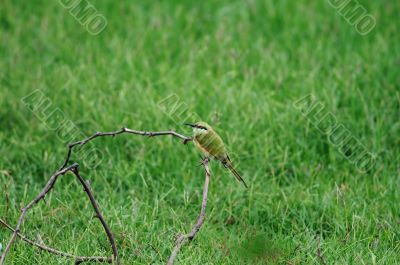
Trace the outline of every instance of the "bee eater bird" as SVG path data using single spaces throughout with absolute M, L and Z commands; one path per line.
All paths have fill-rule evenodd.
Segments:
M 228 168 L 238 181 L 242 182 L 247 189 L 247 186 L 244 180 L 234 168 L 226 150 L 224 143 L 220 136 L 216 133 L 210 125 L 205 122 L 200 121 L 194 124 L 186 123 L 184 124 L 192 127 L 193 131 L 193 141 L 198 149 L 208 158 L 212 157 L 221 162 L 225 168 Z

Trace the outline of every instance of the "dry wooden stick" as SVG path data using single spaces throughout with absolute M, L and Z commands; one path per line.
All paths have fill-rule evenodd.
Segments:
M 96 216 L 100 221 L 106 233 L 112 247 L 113 255 L 114 259 L 118 265 L 119 263 L 120 265 L 120 261 L 114 237 L 104 218 L 101 213 L 96 201 L 91 191 L 90 186 L 81 176 L 79 173 L 79 167 L 74 167 L 73 172 L 75 175 L 79 180 L 83 186 L 85 191 L 87 194 L 94 209 L 96 213 Z
M 44 198 L 47 193 L 52 189 L 58 177 L 65 174 L 70 171 L 77 177 L 83 186 L 96 212 L 97 216 L 103 225 L 112 247 L 114 260 L 120 265 L 120 262 L 114 238 L 100 211 L 87 182 L 83 180 L 79 173 L 79 166 L 76 162 L 72 166 L 67 166 L 71 156 L 73 148 L 76 146 L 82 146 L 94 139 L 98 137 L 110 136 L 114 136 L 125 133 L 151 137 L 171 135 L 172 136 L 183 140 L 183 144 L 193 140 L 190 138 L 170 130 L 170 131 L 151 132 L 134 130 L 126 128 L 123 128 L 113 132 L 98 132 L 80 141 L 69 144 L 67 154 L 63 164 L 57 172 L 53 174 L 40 194 L 26 206 L 23 208 L 17 224 L 9 241 L 0 259 L 0 265 L 4 264 L 6 256 L 19 233 L 19 232 L 27 211 Z M 188 239 L 192 240 L 204 221 L 204 215 L 201 219 L 200 216 L 197 224 L 198 228 L 188 235 Z M 204 160 L 204 164 L 207 178 L 209 178 L 208 160 Z M 208 179 L 206 179 L 207 191 L 208 193 Z M 73 255 L 66 253 L 70 256 L 74 256 Z M 204 205 L 204 213 L 205 211 L 205 204 Z M 78 260 L 78 263 L 83 262 Z M 203 196 L 203 203 L 205 203 Z M 97 260 L 101 262 L 101 259 Z M 203 205 L 202 210 L 203 212 Z
M 21 210 L 21 214 L 19 218 L 18 222 L 10 239 L 4 251 L 1 256 L 0 261 L 0 265 L 3 265 L 8 252 L 10 249 L 16 238 L 18 233 L 20 232 L 20 228 L 21 226 L 27 211 L 33 207 L 33 205 L 37 203 L 44 198 L 47 193 L 51 190 L 59 176 L 63 175 L 72 170 L 72 168 L 78 167 L 77 166 L 77 164 L 74 164 L 70 166 L 58 171 L 54 174 L 51 177 L 44 188 L 35 199 L 34 199 L 26 206 Z
M 19 237 L 24 241 L 40 249 L 41 250 L 49 252 L 56 255 L 75 259 L 75 263 L 77 264 L 79 263 L 92 261 L 97 262 L 105 262 L 112 263 L 113 259 L 112 257 L 108 257 L 92 256 L 76 256 L 69 253 L 64 252 L 33 241 L 20 233 L 17 233 L 18 238 Z M 7 223 L 4 220 L 0 219 L 0 223 L 5 227 L 11 231 L 14 232 L 15 230 Z
M 82 146 L 86 144 L 92 140 L 98 137 L 111 136 L 113 137 L 117 135 L 125 133 L 138 135 L 151 137 L 171 135 L 171 136 L 176 137 L 182 139 L 184 144 L 185 144 L 193 139 L 191 138 L 190 138 L 170 130 L 170 131 L 151 132 L 134 130 L 126 128 L 125 128 L 120 129 L 120 130 L 112 132 L 97 132 L 83 140 L 68 144 L 68 151 L 64 162 L 60 169 L 62 169 L 67 166 L 68 163 L 74 147 L 80 145 L 78 146 Z
M 205 215 L 207 202 L 208 192 L 209 183 L 211 175 L 208 164 L 209 160 L 207 157 L 206 159 L 204 159 L 202 163 L 204 167 L 205 171 L 205 181 L 203 191 L 203 196 L 201 208 L 200 213 L 197 219 L 196 223 L 193 227 L 190 233 L 185 235 L 180 235 L 176 241 L 175 246 L 171 254 L 167 263 L 167 265 L 171 265 L 174 264 L 174 261 L 183 244 L 188 241 L 192 241 L 193 240 L 203 224 L 205 219 Z
M 49 191 L 53 188 L 56 181 L 60 175 L 63 175 L 70 171 L 75 175 L 83 186 L 85 191 L 86 192 L 95 211 L 97 216 L 101 222 L 105 230 L 111 244 L 113 252 L 113 258 L 119 265 L 119 257 L 114 238 L 110 230 L 101 213 L 88 184 L 83 179 L 79 173 L 79 165 L 75 163 L 74 164 L 59 171 L 54 174 L 50 179 L 44 188 L 39 195 L 26 206 L 23 209 L 15 229 L 13 229 L 13 233 L 11 238 L 8 243 L 1 257 L 0 265 L 4 264 L 6 256 L 11 247 L 19 233 L 22 224 L 27 211 L 44 198 Z M 102 257 L 101 259 L 97 259 L 97 261 L 108 262 L 108 257 Z M 77 259 L 76 262 L 80 263 L 86 260 Z M 69 257 L 74 255 L 68 254 Z

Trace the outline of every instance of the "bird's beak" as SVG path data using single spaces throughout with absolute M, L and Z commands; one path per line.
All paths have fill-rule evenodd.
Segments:
M 195 125 L 193 124 L 187 123 L 185 123 L 183 124 L 191 127 L 195 127 Z

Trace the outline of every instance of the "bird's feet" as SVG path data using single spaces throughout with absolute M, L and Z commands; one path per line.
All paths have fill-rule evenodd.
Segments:
M 193 141 L 193 140 L 192 136 L 191 138 L 187 138 L 183 140 L 183 144 L 187 144 L 188 142 Z
M 204 165 L 203 166 L 207 164 L 209 164 L 207 163 L 211 160 L 210 159 L 209 157 L 206 157 L 202 158 L 202 159 L 200 163 L 200 165 Z

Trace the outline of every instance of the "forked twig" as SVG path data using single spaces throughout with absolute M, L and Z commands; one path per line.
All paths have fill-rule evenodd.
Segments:
M 205 171 L 205 181 L 203 191 L 203 195 L 201 208 L 200 213 L 197 219 L 196 223 L 193 227 L 190 233 L 185 235 L 180 235 L 176 241 L 175 246 L 171 254 L 167 263 L 167 265 L 171 265 L 173 264 L 175 259 L 183 244 L 188 241 L 192 241 L 193 240 L 203 224 L 205 219 L 205 215 L 207 202 L 208 192 L 209 183 L 211 175 L 210 170 L 208 164 L 209 160 L 207 159 L 208 158 L 204 159 L 202 164 L 203 164 Z
M 32 200 L 29 204 L 22 209 L 18 222 L 14 230 L 12 229 L 13 233 L 0 258 L 0 265 L 4 264 L 7 255 L 12 245 L 18 236 L 22 238 L 23 240 L 49 252 L 67 257 L 72 257 L 76 258 L 76 263 L 80 263 L 89 260 L 81 259 L 86 257 L 75 257 L 74 255 L 55 250 L 31 241 L 29 242 L 27 238 L 24 239 L 20 233 L 19 233 L 26 214 L 32 207 L 45 197 L 48 192 L 53 188 L 55 183 L 59 176 L 63 175 L 70 171 L 75 175 L 83 186 L 99 219 L 103 226 L 109 239 L 113 252 L 113 260 L 120 264 L 120 261 L 116 245 L 115 240 L 109 228 L 102 215 L 91 191 L 90 186 L 79 174 L 79 166 L 77 163 L 67 166 L 74 147 L 78 145 L 82 146 L 94 139 L 98 137 L 110 136 L 114 136 L 125 133 L 146 136 L 150 137 L 170 135 L 177 138 L 182 139 L 184 144 L 185 144 L 193 139 L 172 131 L 165 131 L 155 132 L 139 131 L 126 128 L 125 128 L 112 132 L 97 132 L 83 140 L 69 144 L 67 154 L 63 164 L 57 172 L 53 174 L 43 189 L 36 198 Z M 109 258 L 105 257 L 95 257 L 98 262 L 109 262 Z M 5 227 L 11 229 L 11 227 Z
M 60 175 L 64 175 L 68 172 L 72 172 L 78 179 L 83 186 L 85 191 L 86 192 L 95 211 L 97 216 L 101 222 L 106 232 L 108 238 L 112 247 L 113 253 L 113 258 L 119 265 L 119 257 L 114 238 L 110 230 L 101 213 L 88 184 L 83 179 L 79 173 L 79 165 L 75 163 L 74 164 L 59 171 L 54 174 L 50 179 L 40 194 L 25 207 L 23 208 L 19 219 L 16 227 L 13 232 L 12 236 L 6 247 L 4 252 L 1 257 L 0 264 L 3 264 L 8 251 L 15 240 L 20 231 L 20 228 L 24 220 L 24 218 L 28 210 L 32 208 L 36 204 L 45 197 L 48 192 L 53 188 L 56 181 Z M 104 257 L 96 260 L 99 261 L 108 262 L 108 258 Z M 83 260 L 78 260 L 78 263 L 85 261 Z M 72 257 L 73 255 L 68 254 Z
M 86 144 L 92 140 L 98 137 L 111 136 L 113 137 L 117 135 L 125 133 L 138 135 L 151 137 L 171 135 L 171 136 L 179 138 L 183 140 L 183 144 L 185 144 L 193 139 L 191 138 L 190 138 L 170 130 L 170 131 L 151 132 L 147 131 L 141 131 L 129 129 L 125 127 L 117 131 L 111 132 L 97 132 L 83 140 L 68 144 L 68 151 L 64 162 L 60 169 L 63 169 L 68 164 L 72 151 L 75 146 L 82 146 Z
M 75 263 L 77 264 L 79 263 L 92 261 L 97 262 L 105 262 L 112 263 L 113 259 L 112 257 L 108 257 L 92 256 L 76 256 L 69 253 L 63 252 L 58 250 L 33 241 L 20 233 L 17 233 L 18 238 L 19 237 L 24 241 L 42 250 L 56 255 L 75 259 Z M 7 223 L 4 220 L 0 219 L 0 223 L 5 227 L 11 231 L 14 232 L 15 230 Z
M 18 233 L 20 232 L 20 228 L 22 224 L 27 211 L 33 207 L 33 205 L 37 203 L 44 198 L 47 193 L 51 190 L 59 176 L 63 175 L 72 170 L 72 168 L 79 166 L 76 164 L 74 164 L 70 166 L 58 171 L 54 174 L 51 177 L 44 188 L 35 199 L 34 199 L 26 206 L 21 210 L 21 214 L 19 218 L 18 222 L 11 237 L 2 254 L 0 260 L 0 265 L 4 264 L 6 256 L 16 238 Z

